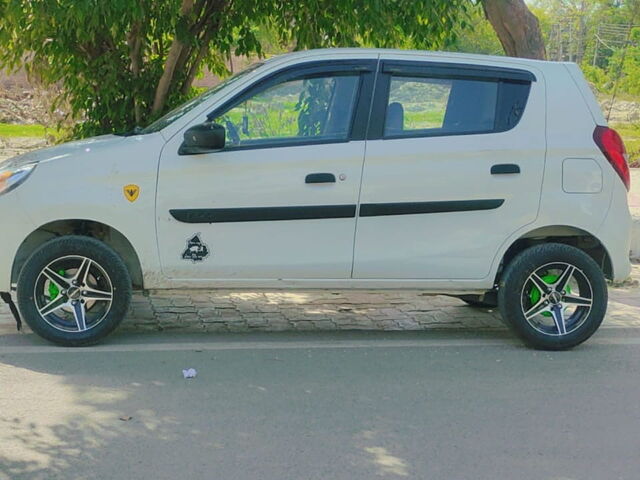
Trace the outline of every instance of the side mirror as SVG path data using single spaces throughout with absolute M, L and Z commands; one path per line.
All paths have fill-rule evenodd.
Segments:
M 178 151 L 179 155 L 194 155 L 214 152 L 223 149 L 225 145 L 225 139 L 226 135 L 224 126 L 211 122 L 207 122 L 194 126 L 188 129 L 184 134 L 184 140 Z

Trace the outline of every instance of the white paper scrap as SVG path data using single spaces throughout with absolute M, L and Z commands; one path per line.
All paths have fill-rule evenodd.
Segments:
M 190 369 L 186 369 L 182 370 L 183 376 L 186 379 L 195 378 L 197 374 L 197 371 L 193 368 L 188 368 Z

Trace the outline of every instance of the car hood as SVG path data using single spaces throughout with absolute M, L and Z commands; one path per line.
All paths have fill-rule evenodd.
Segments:
M 0 169 L 13 169 L 22 167 L 29 165 L 52 161 L 72 156 L 86 155 L 98 149 L 102 149 L 124 141 L 125 137 L 113 135 L 105 135 L 71 142 L 30 152 L 10 158 L 4 161 L 0 162 Z

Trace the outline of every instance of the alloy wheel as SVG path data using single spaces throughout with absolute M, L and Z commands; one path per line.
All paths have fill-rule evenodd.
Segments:
M 48 264 L 38 275 L 34 289 L 34 300 L 36 308 L 41 317 L 52 327 L 65 332 L 84 332 L 91 329 L 100 324 L 110 311 L 113 299 L 114 291 L 111 280 L 103 267 L 93 260 L 83 256 L 66 256 L 57 259 Z
M 591 311 L 593 303 L 593 289 L 589 280 L 582 270 L 571 264 L 558 262 L 544 265 L 531 273 L 524 284 L 521 296 L 521 305 L 524 316 L 529 325 L 543 334 L 557 336 L 567 335 L 578 329 L 587 319 Z

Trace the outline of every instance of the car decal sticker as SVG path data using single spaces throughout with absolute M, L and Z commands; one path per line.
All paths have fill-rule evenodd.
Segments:
M 196 233 L 186 241 L 186 248 L 182 254 L 182 260 L 188 260 L 194 263 L 201 262 L 208 257 L 209 257 L 210 253 L 208 246 L 201 241 L 200 237 L 201 233 Z
M 140 188 L 138 185 L 134 184 L 128 184 L 130 185 L 125 185 L 123 188 L 123 192 L 125 197 L 128 201 L 132 203 L 136 201 L 138 199 L 140 192 Z

